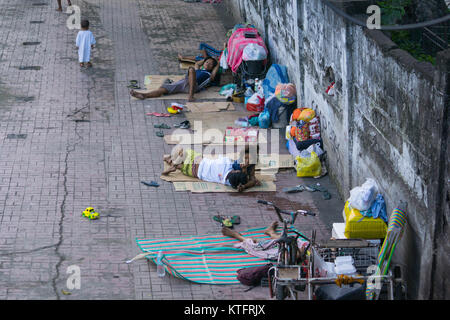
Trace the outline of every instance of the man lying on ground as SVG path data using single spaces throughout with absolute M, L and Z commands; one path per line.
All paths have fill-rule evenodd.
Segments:
M 260 184 L 260 182 L 256 179 L 254 165 L 249 164 L 249 151 L 245 152 L 244 163 L 238 166 L 236 162 L 227 157 L 220 156 L 218 159 L 213 159 L 203 158 L 201 154 L 191 149 L 184 150 L 180 145 L 174 147 L 170 155 L 163 159 L 171 166 L 161 174 L 166 175 L 179 169 L 186 176 L 197 178 L 204 181 L 218 183 L 231 186 L 241 192 L 247 189 Z
M 222 234 L 229 237 L 236 239 L 241 242 L 235 246 L 243 249 L 250 255 L 269 260 L 277 260 L 278 256 L 278 248 L 277 241 L 281 236 L 281 234 L 277 233 L 276 230 L 278 226 L 278 222 L 274 221 L 265 231 L 264 234 L 270 236 L 271 240 L 259 240 L 259 241 L 254 238 L 246 238 L 236 231 L 230 229 L 226 227 L 222 227 Z M 297 262 L 302 257 L 309 243 L 299 237 L 297 241 L 297 245 L 299 249 L 297 253 Z
M 179 93 L 189 93 L 188 101 L 195 101 L 194 94 L 207 87 L 212 82 L 213 82 L 217 75 L 219 70 L 219 66 L 218 61 L 211 57 L 208 57 L 203 60 L 196 62 L 194 67 L 190 67 L 185 78 L 176 82 L 172 82 L 168 79 L 164 82 L 160 88 L 147 93 L 140 93 L 131 89 L 130 94 L 134 97 L 139 99 L 154 98 L 164 95 L 169 95 Z

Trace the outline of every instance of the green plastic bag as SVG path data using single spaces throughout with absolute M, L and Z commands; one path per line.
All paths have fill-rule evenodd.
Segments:
M 313 177 L 318 176 L 321 174 L 322 166 L 321 168 L 321 163 L 319 158 L 315 152 L 311 152 L 310 156 L 308 157 L 303 157 L 297 156 L 296 159 L 297 163 L 296 167 L 297 173 L 297 177 Z
M 233 93 L 236 88 L 236 84 L 227 84 L 222 87 L 221 88 L 219 92 L 220 95 L 228 95 L 231 91 L 231 95 Z

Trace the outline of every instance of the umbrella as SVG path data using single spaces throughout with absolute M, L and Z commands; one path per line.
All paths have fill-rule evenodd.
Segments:
M 389 269 L 390 263 L 396 247 L 402 236 L 407 219 L 406 218 L 406 203 L 400 202 L 399 206 L 394 209 L 389 219 L 387 233 L 384 241 L 378 256 L 378 266 L 374 276 L 386 275 Z M 381 291 L 381 287 L 376 287 L 375 283 L 371 282 L 367 282 L 366 295 L 366 300 L 377 300 Z

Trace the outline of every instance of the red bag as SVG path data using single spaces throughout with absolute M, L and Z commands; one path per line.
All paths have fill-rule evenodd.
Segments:
M 261 94 L 256 93 L 250 97 L 247 102 L 246 107 L 248 111 L 255 112 L 262 112 L 264 109 L 265 102 L 265 98 L 260 95 Z
M 237 270 L 237 279 L 243 284 L 247 286 L 256 286 L 260 284 L 262 279 L 263 278 L 268 276 L 268 272 L 269 270 L 273 265 L 272 263 L 268 263 L 267 265 L 261 266 L 245 268 Z

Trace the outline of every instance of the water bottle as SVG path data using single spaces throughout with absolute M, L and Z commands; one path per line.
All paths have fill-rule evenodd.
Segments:
M 260 79 L 256 78 L 254 84 L 254 92 L 258 92 L 259 84 L 259 80 Z
M 165 275 L 165 268 L 163 263 L 162 262 L 163 255 L 162 251 L 159 251 L 157 258 L 157 263 L 156 261 L 157 267 L 157 273 L 159 277 L 164 277 Z

